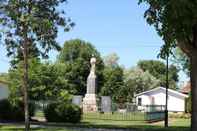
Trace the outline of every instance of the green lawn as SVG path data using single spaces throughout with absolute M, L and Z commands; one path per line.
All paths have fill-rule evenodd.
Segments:
M 79 124 L 64 124 L 60 126 L 62 127 L 57 128 L 53 127 L 43 128 L 33 128 L 32 131 L 78 131 L 76 130 L 72 130 L 64 128 L 62 126 L 67 127 L 71 126 L 72 127 L 76 127 L 93 128 L 91 127 L 98 128 L 118 128 L 133 129 L 137 129 L 137 131 L 189 131 L 190 121 L 189 119 L 170 119 L 169 122 L 169 128 L 163 128 L 164 123 L 162 122 L 151 123 L 147 123 L 140 121 L 120 121 L 102 120 L 92 120 L 88 119 L 90 120 L 84 120 Z M 24 130 L 23 126 L 0 126 L 0 131 L 22 131 Z M 58 126 L 57 124 L 56 127 Z
M 93 113 L 83 114 L 81 123 L 77 124 L 59 124 L 60 126 L 69 127 L 78 127 L 93 128 L 91 127 L 98 128 L 127 128 L 125 129 L 132 128 L 136 128 L 140 131 L 189 131 L 190 121 L 190 119 L 170 118 L 169 121 L 169 128 L 163 128 L 164 122 L 148 123 L 144 121 L 145 118 L 144 113 L 136 112 L 135 114 L 133 111 L 133 113 L 125 115 L 118 113 L 110 114 L 112 113 L 107 113 L 103 114 L 99 113 Z M 72 131 L 74 130 L 70 130 L 61 128 L 54 128 L 52 129 L 49 128 L 45 129 L 34 129 L 32 130 L 41 131 Z M 45 117 L 44 116 L 43 112 L 37 112 L 36 115 L 36 117 L 41 118 Z M 5 129 L 1 128 L 0 129 L 4 130 L 9 127 L 5 127 L 3 128 Z M 21 131 L 19 130 L 21 129 L 17 130 L 15 131 Z
M 102 113 L 104 114 L 100 113 L 84 113 L 83 115 L 83 119 L 85 120 L 90 119 L 103 120 L 107 120 L 122 121 L 134 121 L 132 120 L 139 121 L 144 121 L 145 119 L 145 114 L 141 112 L 137 112 L 121 113 L 116 112 L 114 113 Z
M 0 131 L 24 131 L 24 127 L 18 126 L 0 126 Z M 49 127 L 51 128 L 32 128 L 31 131 L 74 131 L 72 130 L 60 128 L 53 128 Z
M 83 120 L 82 122 L 89 124 L 87 125 L 102 127 L 109 127 L 126 128 L 144 128 L 148 127 L 148 128 L 152 127 L 155 128 L 159 128 L 163 127 L 164 123 L 162 120 L 162 122 L 148 123 L 144 121 L 119 121 L 103 120 L 92 120 L 88 119 L 90 120 Z M 180 119 L 176 118 L 178 119 L 169 119 L 169 126 L 172 127 L 178 127 L 182 128 L 186 127 L 186 128 L 190 126 L 190 119 Z

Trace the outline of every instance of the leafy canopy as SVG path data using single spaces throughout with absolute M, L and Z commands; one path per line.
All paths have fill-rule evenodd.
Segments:
M 123 90 L 122 91 L 122 95 L 126 97 L 126 99 L 130 102 L 132 102 L 132 100 L 135 94 L 142 93 L 140 92 L 146 91 L 150 89 L 154 88 L 158 86 L 160 81 L 152 75 L 147 71 L 144 71 L 138 67 L 137 67 L 126 70 L 125 70 L 124 74 L 124 78 L 125 86 Z
M 104 79 L 104 84 L 101 90 L 100 95 L 107 96 L 111 96 L 113 102 L 120 102 L 121 93 L 121 89 L 122 89 L 124 85 L 123 75 L 123 69 L 119 64 L 119 58 L 117 54 L 116 53 L 112 53 L 103 57 L 104 63 L 105 65 L 103 73 Z M 122 97 L 121 99 L 123 99 Z
M 35 55 L 38 53 L 43 56 L 47 56 L 46 53 L 51 49 L 61 49 L 55 39 L 57 37 L 58 27 L 63 27 L 67 32 L 74 24 L 70 19 L 65 17 L 65 12 L 58 9 L 59 4 L 66 2 L 66 0 L 9 0 L 0 0 L 0 28 L 1 26 L 0 34 L 4 44 L 5 44 L 8 52 L 7 56 L 12 56 L 14 59 L 17 55 L 19 58 L 21 53 L 23 49 L 23 44 L 25 41 L 28 45 L 28 51 Z
M 75 40 L 70 40 L 65 42 L 63 47 L 58 57 L 58 60 L 56 60 L 60 63 L 64 63 L 69 69 L 66 73 L 65 75 L 65 79 L 68 80 L 69 84 L 73 86 L 71 87 L 75 89 L 78 91 L 74 94 L 81 95 L 85 95 L 86 91 L 86 84 L 87 78 L 89 74 L 90 70 L 90 60 L 93 55 L 96 57 L 97 61 L 96 65 L 97 85 L 99 86 L 97 91 L 99 92 L 99 91 L 103 84 L 103 76 L 102 74 L 104 66 L 102 59 L 100 56 L 100 54 L 91 43 L 78 39 L 73 39 Z
M 119 60 L 119 56 L 115 53 L 112 53 L 108 55 L 103 57 L 104 62 L 105 66 L 111 66 L 112 67 L 119 66 L 119 62 L 118 64 Z
M 192 55 L 190 54 L 194 51 L 193 49 L 197 47 L 196 37 L 197 25 L 197 1 L 195 0 L 139 0 L 139 4 L 144 3 L 148 4 L 148 8 L 146 11 L 144 15 L 146 19 L 149 24 L 154 26 L 158 33 L 163 39 L 165 42 L 165 44 L 161 53 L 163 56 L 167 50 L 168 51 L 169 48 L 174 47 L 178 45 L 187 55 Z
M 161 82 L 159 82 L 160 84 L 158 85 L 162 86 L 166 86 L 166 66 L 163 62 L 156 60 L 143 60 L 139 61 L 137 65 L 139 65 L 137 66 L 143 70 L 143 71 L 147 71 L 153 76 Z M 179 79 L 178 77 L 178 73 L 179 71 L 176 66 L 172 65 L 170 65 L 169 68 L 169 84 L 170 88 L 175 89 L 177 88 L 176 81 L 177 83 Z
M 123 75 L 123 69 L 119 66 L 105 66 L 103 73 L 104 77 L 104 84 L 101 90 L 101 93 L 100 94 L 104 96 L 111 96 L 113 102 L 119 102 L 119 100 L 121 96 L 120 91 L 122 87 L 123 89 L 124 84 Z
M 30 60 L 29 61 L 30 65 L 29 66 L 29 73 L 28 71 L 29 80 L 28 82 L 29 86 L 28 91 L 29 89 L 29 96 L 30 100 L 38 101 L 41 100 L 56 100 L 58 99 L 66 93 L 74 94 L 72 92 L 76 92 L 69 84 L 67 80 L 63 78 L 68 70 L 69 70 L 64 64 L 60 63 L 50 64 L 52 63 L 41 63 L 39 59 L 32 59 Z M 23 72 L 21 66 L 22 68 L 22 64 L 21 61 L 17 67 L 17 68 L 10 69 L 8 74 L 9 76 L 8 78 L 10 90 L 10 99 L 13 101 L 21 100 L 23 95 L 22 89 L 22 85 L 23 83 L 21 79 Z
M 191 69 L 190 65 L 190 61 L 187 55 L 182 52 L 184 51 L 182 51 L 178 48 L 177 48 L 172 52 L 174 52 L 174 56 L 172 60 L 173 63 L 178 65 L 179 69 L 180 69 L 186 73 L 188 77 L 190 74 L 189 72 L 191 71 L 190 67 Z

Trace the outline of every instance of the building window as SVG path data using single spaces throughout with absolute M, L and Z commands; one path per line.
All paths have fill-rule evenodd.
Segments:
M 152 95 L 151 100 L 151 105 L 155 105 L 155 99 Z
M 138 98 L 138 106 L 141 106 L 142 104 L 142 98 Z

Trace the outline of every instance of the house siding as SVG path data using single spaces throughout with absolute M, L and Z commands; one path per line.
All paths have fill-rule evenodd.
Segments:
M 153 90 L 155 91 L 145 93 L 140 95 L 136 97 L 136 101 L 138 104 L 138 98 L 141 98 L 142 100 L 142 105 L 165 105 L 166 99 L 165 90 L 161 89 L 157 89 L 159 90 Z M 185 97 L 178 94 L 177 94 L 170 92 L 169 91 L 168 98 L 168 110 L 171 112 L 184 112 L 185 110 Z M 142 106 L 138 106 L 138 109 L 141 110 L 142 108 Z
M 7 86 L 3 84 L 0 83 L 0 100 L 3 99 L 8 98 L 9 94 L 9 90 Z

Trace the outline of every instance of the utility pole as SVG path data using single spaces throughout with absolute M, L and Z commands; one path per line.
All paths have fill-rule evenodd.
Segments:
M 169 69 L 168 65 L 169 67 L 169 51 L 167 52 L 166 61 L 166 97 L 165 110 L 165 127 L 168 127 L 168 94 L 169 82 L 168 77 L 169 79 L 168 75 Z

